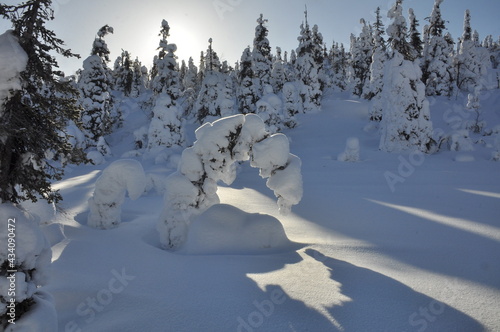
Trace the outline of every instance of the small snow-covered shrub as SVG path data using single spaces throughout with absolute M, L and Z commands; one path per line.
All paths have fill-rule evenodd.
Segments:
M 339 155 L 337 159 L 340 161 L 347 162 L 355 162 L 359 161 L 360 157 L 360 152 L 359 139 L 357 138 L 349 138 L 346 142 L 346 147 L 344 152 L 340 154 Z
M 138 161 L 130 159 L 118 160 L 109 165 L 102 173 L 95 183 L 95 189 L 93 195 L 88 201 L 90 210 L 88 217 L 88 225 L 96 228 L 107 229 L 115 227 L 121 222 L 121 206 L 124 201 L 126 192 L 128 192 L 129 197 L 134 200 L 140 197 L 144 192 L 146 184 L 146 177 L 142 166 Z
M 473 151 L 474 149 L 473 144 L 470 138 L 469 131 L 467 130 L 458 130 L 449 136 L 449 146 L 451 151 Z
M 30 331 L 37 332 L 57 330 L 57 320 L 56 313 L 52 299 L 47 293 L 41 291 L 40 287 L 46 285 L 49 278 L 52 253 L 50 246 L 34 216 L 10 203 L 0 204 L 0 219 L 2 223 L 0 230 L 0 286 L 0 331 Z M 15 287 L 11 287 L 14 282 Z M 15 292 L 11 291 L 15 288 Z
M 252 167 L 260 168 L 260 176 L 267 179 L 267 186 L 274 191 L 281 213 L 285 214 L 290 211 L 292 205 L 298 204 L 302 197 L 302 190 L 301 163 L 300 158 L 289 153 L 289 143 L 287 137 L 282 134 L 272 135 L 265 130 L 265 124 L 261 118 L 254 114 L 241 115 L 241 114 L 220 119 L 212 123 L 208 122 L 196 130 L 196 141 L 193 146 L 184 150 L 177 171 L 166 179 L 166 192 L 164 198 L 164 208 L 159 220 L 158 229 L 163 247 L 170 249 L 177 249 L 185 242 L 191 218 L 201 213 L 220 201 L 217 192 L 217 182 L 222 181 L 229 185 L 236 179 L 236 162 L 250 160 Z

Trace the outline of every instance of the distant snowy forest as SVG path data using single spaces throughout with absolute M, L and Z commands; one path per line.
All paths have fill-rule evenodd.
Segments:
M 81 116 L 77 126 L 71 126 L 75 145 L 87 151 L 96 150 L 89 157 L 97 162 L 109 153 L 105 137 L 123 122 L 123 102 L 130 98 L 138 100 L 151 118 L 150 126 L 142 128 L 135 132 L 138 152 L 146 154 L 167 148 L 186 145 L 184 129 L 186 123 L 201 123 L 228 115 L 254 113 L 262 117 L 271 133 L 295 127 L 295 114 L 320 111 L 322 96 L 332 91 L 347 91 L 360 98 L 372 101 L 370 121 L 382 123 L 381 150 L 395 151 L 413 146 L 424 152 L 432 152 L 438 149 L 443 137 L 433 137 L 431 120 L 426 100 L 426 96 L 446 96 L 453 98 L 460 94 L 470 94 L 470 109 L 479 109 L 477 102 L 482 91 L 500 88 L 500 79 L 497 70 L 500 60 L 500 40 L 490 35 L 481 40 L 479 34 L 470 26 L 471 12 L 465 12 L 463 35 L 456 39 L 446 31 L 446 21 L 440 10 L 441 0 L 437 0 L 422 29 L 411 8 L 406 19 L 403 14 L 402 1 L 398 1 L 388 14 L 392 23 L 385 28 L 378 8 L 375 22 L 368 22 L 361 18 L 362 32 L 357 36 L 351 34 L 351 44 L 347 46 L 336 43 L 327 46 L 317 25 L 313 25 L 308 21 L 307 10 L 299 31 L 297 50 L 284 51 L 278 47 L 273 51 L 268 36 L 267 20 L 262 14 L 258 19 L 252 46 L 243 50 L 241 58 L 233 67 L 225 61 L 221 63 L 211 38 L 206 49 L 198 58 L 190 58 L 188 63 L 177 61 L 175 44 L 169 43 L 170 26 L 166 20 L 161 22 L 158 52 L 150 69 L 142 66 L 140 60 L 125 50 L 112 64 L 105 40 L 113 31 L 112 27 L 104 26 L 98 32 L 89 57 L 84 60 L 83 67 L 75 77 L 66 77 L 80 93 Z M 469 129 L 480 132 L 483 127 L 478 119 Z
M 51 0 L 30 0 L 16 6 L 0 5 L 0 15 L 13 23 L 11 29 L 0 36 L 0 224 L 10 224 L 0 230 L 0 330 L 17 331 L 12 323 L 37 304 L 42 313 L 24 322 L 25 331 L 51 331 L 57 320 L 50 295 L 38 289 L 47 283 L 51 246 L 45 238 L 35 217 L 21 208 L 20 202 L 43 200 L 56 203 L 64 198 L 53 187 L 54 181 L 61 180 L 67 165 L 86 164 L 100 165 L 117 158 L 142 158 L 152 164 L 174 164 L 177 170 L 165 182 L 179 190 L 165 198 L 159 229 L 163 248 L 174 249 L 185 241 L 187 210 L 207 208 L 217 202 L 217 181 L 232 183 L 236 173 L 233 163 L 250 159 L 277 198 L 280 210 L 287 212 L 302 199 L 301 160 L 290 153 L 289 140 L 281 132 L 299 127 L 298 115 L 321 112 L 323 99 L 335 93 L 344 93 L 370 104 L 366 125 L 380 136 L 379 149 L 385 152 L 416 151 L 420 155 L 446 150 L 467 151 L 472 149 L 471 134 L 488 137 L 491 160 L 500 161 L 500 125 L 485 123 L 481 103 L 487 94 L 500 88 L 500 39 L 491 35 L 481 38 L 471 25 L 471 12 L 465 11 L 463 35 L 453 37 L 446 29 L 446 15 L 441 13 L 442 0 L 436 0 L 429 17 L 418 20 L 412 9 L 405 13 L 402 0 L 397 0 L 388 13 L 389 24 L 385 26 L 379 8 L 374 23 L 361 19 L 361 34 L 351 36 L 350 45 L 325 42 L 318 26 L 309 21 L 307 10 L 298 30 L 298 48 L 289 51 L 271 47 L 265 15 L 257 17 L 253 44 L 243 50 L 240 61 L 233 65 L 221 61 L 216 51 L 216 41 L 208 40 L 207 50 L 185 63 L 176 57 L 177 46 L 169 41 L 171 27 L 166 19 L 159 23 L 159 47 L 150 69 L 126 50 L 116 59 L 112 59 L 105 39 L 112 38 L 113 27 L 107 25 L 100 28 L 76 75 L 68 77 L 58 70 L 55 52 L 67 58 L 76 56 L 44 24 L 52 19 Z M 116 226 L 120 221 L 121 206 L 127 190 L 130 198 L 140 197 L 147 185 L 155 187 L 154 178 L 147 179 L 140 163 L 128 160 L 109 168 L 96 183 L 94 195 L 89 201 L 88 225 L 103 229 Z M 464 108 L 473 115 L 452 132 L 434 129 L 429 98 L 437 97 L 466 100 Z M 126 126 L 127 116 L 138 109 L 147 121 L 133 130 L 135 148 L 117 152 L 117 133 Z M 350 138 L 340 161 L 358 161 L 360 145 L 358 138 Z M 13 297 L 8 287 L 16 284 L 17 295 Z M 14 228 L 25 235 L 15 238 Z M 198 126 L 195 143 L 191 134 Z

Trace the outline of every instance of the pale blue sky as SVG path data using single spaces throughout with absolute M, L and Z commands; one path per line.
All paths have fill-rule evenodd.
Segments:
M 158 34 L 162 19 L 166 19 L 170 23 L 171 31 L 170 42 L 177 44 L 179 60 L 192 56 L 198 65 L 200 50 L 206 50 L 210 36 L 214 41 L 214 48 L 222 58 L 232 64 L 239 59 L 245 47 L 252 44 L 256 20 L 261 12 L 269 21 L 269 38 L 272 48 L 279 46 L 285 51 L 297 47 L 297 39 L 300 24 L 303 20 L 304 5 L 308 7 L 310 25 L 317 24 L 329 47 L 333 40 L 344 43 L 348 49 L 350 33 L 360 33 L 360 17 L 372 22 L 374 18 L 374 11 L 378 5 L 384 15 L 395 0 L 193 0 L 53 0 L 57 18 L 50 24 L 59 37 L 66 41 L 67 46 L 84 58 L 89 54 L 95 34 L 101 26 L 108 24 L 115 28 L 115 34 L 107 36 L 106 40 L 110 48 L 112 62 L 120 54 L 121 49 L 128 50 L 135 59 L 137 55 L 144 65 L 150 66 L 159 40 Z M 443 18 L 448 21 L 447 27 L 455 39 L 461 35 L 463 22 L 464 11 L 470 8 L 472 15 L 472 26 L 479 31 L 481 39 L 491 33 L 496 40 L 500 34 L 500 0 L 445 0 L 442 6 Z M 406 13 L 409 8 L 413 7 L 422 26 L 426 24 L 425 19 L 431 12 L 435 0 L 405 0 L 403 4 Z M 70 74 L 80 67 L 82 60 L 64 61 L 59 61 L 63 70 Z M 8 22 L 3 22 L 2 29 L 9 28 Z M 17 3 L 10 0 L 3 3 Z

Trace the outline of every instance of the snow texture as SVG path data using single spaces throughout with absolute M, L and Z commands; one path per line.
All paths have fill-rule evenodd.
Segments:
M 88 217 L 88 225 L 92 227 L 103 229 L 109 229 L 117 226 L 121 221 L 121 206 L 124 202 L 126 191 L 132 200 L 138 199 L 143 193 L 146 185 L 146 178 L 142 166 L 138 161 L 130 159 L 122 159 L 114 162 L 105 169 L 95 183 L 95 189 L 93 195 L 88 202 L 90 211 Z
M 290 211 L 292 205 L 298 204 L 302 196 L 302 179 L 300 171 L 301 163 L 299 158 L 289 153 L 289 143 L 287 137 L 282 134 L 270 135 L 265 129 L 265 124 L 261 118 L 253 114 L 224 117 L 212 123 L 208 122 L 196 130 L 196 141 L 193 146 L 184 150 L 177 172 L 171 175 L 166 181 L 166 191 L 164 201 L 164 208 L 159 220 L 158 229 L 163 247 L 170 249 L 179 248 L 186 240 L 187 232 L 192 217 L 198 215 L 215 204 L 219 203 L 219 198 L 217 194 L 217 182 L 221 181 L 229 185 L 236 179 L 236 162 L 251 160 L 251 166 L 259 168 L 261 177 L 267 178 L 267 186 L 275 192 L 280 210 L 284 214 Z
M 26 67 L 28 59 L 27 55 L 18 42 L 16 38 L 10 30 L 0 35 L 0 72 L 2 73 L 0 76 L 0 99 L 2 101 L 11 96 L 12 91 L 21 89 L 20 74 Z M 3 112 L 0 107 L 0 117 Z

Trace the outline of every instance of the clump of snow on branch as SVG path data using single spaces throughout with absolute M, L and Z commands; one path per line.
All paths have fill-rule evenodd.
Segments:
M 95 228 L 108 229 L 115 227 L 121 222 L 121 206 L 124 201 L 126 192 L 128 192 L 129 197 L 134 200 L 140 197 L 144 191 L 146 183 L 146 177 L 142 166 L 138 161 L 130 159 L 122 159 L 114 162 L 107 167 L 96 181 L 93 196 L 88 200 L 90 211 L 88 217 L 88 225 Z
M 360 150 L 359 139 L 357 138 L 349 138 L 346 142 L 346 146 L 345 151 L 340 154 L 339 153 L 338 159 L 339 161 L 348 162 L 356 162 L 360 160 Z
M 221 181 L 229 185 L 236 179 L 236 162 L 250 160 L 252 167 L 260 168 L 260 176 L 267 179 L 267 186 L 275 192 L 280 210 L 284 214 L 288 213 L 293 205 L 298 204 L 302 196 L 301 162 L 299 158 L 289 153 L 289 142 L 285 135 L 281 134 L 272 135 L 266 131 L 266 126 L 261 118 L 254 114 L 240 115 L 220 119 L 211 123 L 207 122 L 196 131 L 196 141 L 193 146 L 184 150 L 177 172 L 168 177 L 166 181 L 165 205 L 159 221 L 158 228 L 163 246 L 169 249 L 177 248 L 185 242 L 189 225 L 192 217 L 198 215 L 213 205 L 220 202 L 217 193 L 217 182 Z
M 27 55 L 10 30 L 0 35 L 0 54 L 2 55 L 0 61 L 0 71 L 3 75 L 0 75 L 0 100 L 4 100 L 9 97 L 13 91 L 21 89 L 20 74 L 25 69 L 28 59 Z M 0 117 L 2 114 L 2 110 L 0 107 Z

